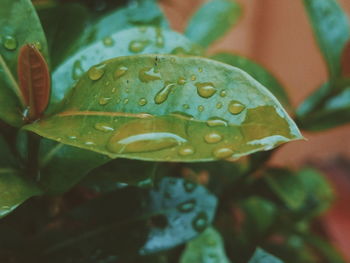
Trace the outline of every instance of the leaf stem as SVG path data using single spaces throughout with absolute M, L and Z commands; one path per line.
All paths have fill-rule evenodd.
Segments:
M 33 133 L 29 132 L 27 135 L 28 140 L 27 143 L 28 148 L 27 157 L 27 163 L 28 175 L 32 178 L 36 180 L 39 179 L 40 174 L 39 169 L 39 158 L 40 140 L 40 136 L 37 135 Z

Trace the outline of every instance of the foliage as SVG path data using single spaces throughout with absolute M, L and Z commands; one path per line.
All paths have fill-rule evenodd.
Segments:
M 297 171 L 269 166 L 268 161 L 276 147 L 284 143 L 303 138 L 293 119 L 287 114 L 293 110 L 282 84 L 266 69 L 251 59 L 235 54 L 221 52 L 207 57 L 206 49 L 235 25 L 242 13 L 242 8 L 235 0 L 209 0 L 190 19 L 184 35 L 173 31 L 156 0 L 105 1 L 101 1 L 3 0 L 0 4 L 0 215 L 0 262 L 93 263 L 112 262 L 245 262 L 255 263 L 274 262 L 344 262 L 335 250 L 312 230 L 313 221 L 330 206 L 334 196 L 332 189 L 322 174 L 310 167 Z M 349 26 L 345 14 L 335 0 L 305 0 L 304 4 L 329 70 L 329 80 L 297 109 L 296 121 L 302 129 L 321 130 L 347 123 L 350 115 L 348 65 Z

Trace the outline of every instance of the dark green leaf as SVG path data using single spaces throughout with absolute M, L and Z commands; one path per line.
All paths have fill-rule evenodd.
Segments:
M 52 81 L 53 85 L 51 101 L 54 103 L 60 102 L 66 93 L 83 74 L 92 66 L 108 59 L 116 57 L 140 54 L 166 54 L 181 51 L 194 54 L 198 50 L 197 46 L 179 34 L 175 32 L 155 27 L 144 27 L 140 28 L 134 28 L 118 32 L 100 41 L 96 42 L 81 49 L 62 63 L 53 73 Z
M 313 27 L 315 35 L 328 66 L 329 74 L 331 78 L 335 78 L 339 76 L 341 72 L 340 63 L 341 55 L 346 43 L 350 38 L 350 30 L 347 16 L 346 14 L 339 5 L 336 0 L 303 0 Z
M 93 152 L 45 139 L 43 139 L 41 143 L 40 161 L 41 163 L 41 174 L 39 182 L 46 192 L 52 194 L 60 194 L 66 192 L 78 182 L 93 169 L 109 161 L 110 159 L 103 155 Z
M 67 144 L 105 154 L 113 158 L 120 157 L 134 159 L 165 161 L 206 161 L 232 157 L 236 158 L 261 150 L 268 150 L 282 143 L 302 138 L 297 127 L 270 92 L 247 74 L 237 68 L 204 58 L 160 55 L 142 55 L 113 59 L 93 67 L 81 79 L 57 114 L 27 126 L 26 129 L 48 138 Z
M 270 254 L 259 248 L 258 247 L 254 254 L 252 258 L 250 259 L 248 263 L 283 263 L 281 260 Z
M 117 259 L 139 255 L 145 255 L 172 248 L 193 238 L 206 229 L 213 219 L 217 200 L 203 187 L 196 185 L 190 189 L 185 187 L 188 182 L 182 179 L 168 178 L 161 179 L 154 191 L 131 187 L 124 188 L 96 199 L 74 210 L 65 217 L 58 220 L 68 226 L 57 230 L 53 229 L 41 237 L 45 248 L 39 248 L 43 253 L 46 262 L 54 263 L 77 262 L 94 263 L 98 260 Z M 73 222 L 79 222 L 78 226 Z
M 234 0 L 210 0 L 201 7 L 194 15 L 189 22 L 188 26 L 184 34 L 190 39 L 205 47 L 207 47 L 216 40 L 221 37 L 237 22 L 241 15 L 242 10 L 240 5 Z
M 192 263 L 196 262 L 201 263 L 214 263 L 212 262 L 228 263 L 230 262 L 225 253 L 223 241 L 220 235 L 213 227 L 209 227 L 200 235 L 195 239 L 191 241 L 187 244 L 186 248 L 181 257 L 180 263 Z
M 20 47 L 28 43 L 32 43 L 39 46 L 46 59 L 48 58 L 46 39 L 39 20 L 35 12 L 34 8 L 29 0 L 20 0 L 16 1 L 10 0 L 2 0 L 0 4 L 0 88 L 0 118 L 6 122 L 14 126 L 21 126 L 22 122 L 22 116 L 23 106 L 17 79 L 17 58 Z
M 265 68 L 258 64 L 254 61 L 243 56 L 234 54 L 226 53 L 218 53 L 211 57 L 211 58 L 222 62 L 239 68 L 243 70 L 249 74 L 268 89 L 282 104 L 285 107 L 289 108 L 290 104 L 288 96 L 280 82 L 269 72 Z

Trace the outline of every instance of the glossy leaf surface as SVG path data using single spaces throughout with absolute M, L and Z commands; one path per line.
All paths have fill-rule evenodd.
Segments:
M 263 250 L 259 248 L 258 247 L 254 254 L 252 258 L 250 259 L 248 263 L 283 263 L 281 260 Z
M 216 206 L 216 198 L 204 188 L 182 179 L 163 178 L 154 190 L 148 190 L 131 187 L 124 188 L 94 200 L 74 210 L 62 219 L 68 226 L 75 222 L 80 221 L 79 226 L 68 227 L 63 229 L 50 230 L 43 238 L 45 248 L 42 250 L 48 262 L 65 262 L 81 260 L 88 263 L 109 258 L 118 259 L 140 255 L 145 255 L 172 248 L 193 238 L 206 229 L 208 225 L 212 222 Z
M 328 66 L 329 73 L 332 78 L 335 78 L 340 75 L 341 69 L 341 55 L 346 43 L 350 38 L 350 29 L 348 19 L 346 14 L 339 5 L 336 0 L 303 0 L 312 25 L 314 30 L 315 36 Z
M 63 62 L 53 73 L 53 93 L 51 99 L 53 103 L 60 101 L 66 93 L 83 74 L 92 66 L 106 60 L 116 57 L 143 54 L 164 54 L 182 52 L 184 53 L 195 54 L 200 51 L 197 46 L 181 35 L 175 32 L 168 30 L 164 30 L 157 27 L 135 27 L 130 29 L 118 32 L 90 45 L 83 48 Z
M 210 263 L 217 262 L 224 263 L 228 263 L 231 261 L 227 257 L 225 253 L 224 244 L 222 239 L 220 235 L 213 227 L 208 227 L 203 233 L 193 240 L 189 242 L 186 246 L 186 248 L 181 257 L 180 263 L 195 263 L 193 262 Z
M 17 60 L 19 49 L 24 44 L 31 43 L 40 46 L 43 54 L 47 59 L 47 46 L 45 37 L 41 25 L 34 8 L 29 0 L 20 0 L 16 1 L 8 0 L 3 0 L 0 4 L 0 83 L 0 118 L 10 124 L 16 126 L 20 126 L 22 123 L 22 113 L 23 107 L 20 101 L 20 92 L 17 77 Z
M 18 61 L 18 76 L 21 92 L 24 99 L 25 105 L 28 109 L 29 113 L 28 114 L 29 119 L 34 120 L 38 119 L 42 115 L 48 104 L 50 92 L 50 75 L 48 67 L 45 60 L 38 49 L 32 44 L 27 44 L 22 47 L 19 54 Z
M 240 17 L 241 13 L 241 7 L 236 1 L 232 0 L 210 0 L 201 7 L 194 15 L 191 19 L 185 31 L 185 35 L 190 39 L 195 42 L 202 45 L 202 46 L 207 47 L 216 40 L 221 37 L 237 22 Z
M 280 101 L 282 105 L 288 108 L 290 107 L 290 104 L 288 96 L 283 87 L 281 83 L 268 71 L 263 67 L 254 61 L 250 59 L 243 56 L 234 54 L 226 53 L 219 53 L 212 56 L 211 58 L 233 66 L 241 69 L 246 72 L 254 78 L 264 86 Z
M 194 57 L 183 57 L 160 55 L 143 55 L 113 59 L 93 67 L 81 79 L 57 114 L 27 126 L 26 129 L 48 138 L 67 144 L 105 154 L 112 158 L 123 157 L 134 159 L 168 161 L 205 161 L 232 157 L 236 158 L 260 150 L 268 150 L 284 142 L 302 138 L 299 131 L 282 107 L 269 91 L 241 70 L 212 60 Z

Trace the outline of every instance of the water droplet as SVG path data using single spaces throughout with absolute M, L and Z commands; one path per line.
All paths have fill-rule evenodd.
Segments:
M 12 51 L 16 49 L 18 44 L 16 38 L 15 38 L 12 36 L 8 35 L 4 37 L 3 36 L 2 43 L 3 41 L 3 45 L 7 50 Z
M 183 77 L 179 77 L 178 82 L 176 82 L 180 85 L 184 85 L 186 83 L 186 79 Z
M 189 109 L 191 107 L 187 104 L 183 104 L 183 108 L 185 109 Z
M 125 75 L 128 70 L 128 68 L 124 66 L 120 66 L 114 73 L 114 79 L 116 80 L 122 76 Z
M 103 40 L 103 44 L 108 47 L 115 45 L 114 44 L 114 40 L 110 37 L 105 37 Z
M 162 29 L 158 27 L 154 30 L 156 30 L 156 46 L 159 47 L 163 47 L 164 45 L 164 38 L 162 33 Z
M 180 119 L 191 120 L 194 118 L 192 114 L 191 116 L 190 114 L 178 111 L 174 112 L 173 111 L 170 115 L 180 118 Z
M 226 97 L 227 94 L 226 90 L 222 90 L 220 93 L 221 98 L 222 97 Z
M 204 110 L 204 106 L 203 105 L 199 105 L 198 107 L 198 111 L 201 112 L 205 111 Z
M 116 87 L 112 88 L 111 92 L 114 93 L 116 92 L 116 88 L 114 88 Z
M 125 98 L 123 102 L 124 104 L 128 104 L 129 100 L 128 98 Z
M 148 41 L 142 41 L 134 40 L 136 41 L 131 41 L 129 45 L 129 51 L 135 53 L 139 53 L 143 51 L 149 43 Z
M 228 109 L 230 113 L 236 115 L 242 112 L 245 108 L 245 106 L 241 103 L 237 101 L 231 101 L 229 105 Z
M 96 129 L 103 132 L 109 132 L 114 131 L 114 128 L 112 127 L 107 123 L 96 123 L 94 127 L 96 128 L 94 129 Z
M 78 138 L 76 137 L 77 136 L 71 135 L 67 137 L 67 138 L 71 140 L 75 140 Z
M 216 105 L 217 110 L 218 109 L 221 109 L 223 106 L 224 105 L 220 102 L 219 101 Z
M 88 74 L 89 78 L 94 81 L 98 80 L 104 75 L 105 71 L 105 69 L 104 69 L 106 65 L 104 64 L 99 64 L 101 65 L 94 66 L 89 69 Z
M 177 204 L 177 209 L 181 212 L 188 213 L 186 212 L 191 212 L 195 207 L 196 201 L 194 200 L 191 200 L 183 202 L 178 205 Z
M 147 100 L 145 98 L 141 98 L 138 103 L 140 106 L 143 106 L 147 104 Z
M 219 159 L 223 159 L 231 157 L 233 153 L 234 153 L 232 149 L 227 147 L 221 147 L 223 148 L 219 148 L 215 150 L 214 151 L 214 156 Z
M 213 83 L 209 82 L 204 82 L 206 83 L 196 83 L 195 86 L 197 87 L 197 91 L 198 95 L 204 98 L 209 98 L 215 94 L 216 93 L 216 89 Z
M 111 137 L 107 146 L 108 150 L 114 153 L 137 153 L 157 151 L 174 147 L 178 145 L 182 144 L 186 142 L 186 140 L 178 135 L 172 133 L 164 132 L 151 132 L 149 133 L 144 133 L 132 135 L 127 137 L 123 138 L 121 133 L 117 133 Z
M 194 191 L 197 186 L 196 184 L 190 181 L 186 180 L 184 182 L 184 187 L 185 191 L 189 193 Z
M 203 68 L 199 67 L 198 70 L 198 72 L 201 72 L 199 73 L 203 72 Z
M 201 232 L 206 229 L 206 228 L 208 224 L 208 217 L 206 213 L 202 212 L 201 212 L 193 219 L 192 224 L 193 227 L 196 231 Z
M 154 99 L 154 100 L 156 104 L 160 104 L 166 101 L 167 100 L 170 93 L 173 89 L 175 86 L 175 84 L 173 83 L 165 83 L 165 85 L 156 95 Z
M 40 42 L 38 41 L 37 41 L 33 43 L 36 49 L 40 51 L 42 50 L 42 46 Z
M 77 60 L 76 60 L 73 65 L 72 73 L 72 77 L 74 80 L 78 80 L 84 73 L 84 69 L 82 68 L 81 61 Z
M 217 117 L 212 117 L 214 118 L 210 118 L 207 122 L 207 124 L 209 127 L 224 126 L 224 127 L 228 126 L 228 121 L 225 120 L 221 118 Z
M 213 143 L 217 143 L 221 141 L 222 140 L 222 136 L 216 132 L 212 132 L 207 134 L 206 134 L 204 138 L 206 142 L 211 144 Z
M 99 104 L 101 105 L 105 105 L 109 103 L 111 99 L 112 98 L 103 97 L 99 99 Z
M 194 148 L 191 146 L 183 146 L 185 147 L 181 147 L 178 152 L 178 154 L 182 156 L 186 156 L 193 155 L 194 153 Z
M 195 81 L 197 79 L 195 75 L 192 75 L 191 78 L 192 81 Z
M 85 145 L 92 146 L 90 145 L 95 145 L 95 143 L 91 141 L 87 141 L 86 140 Z
M 147 83 L 151 81 L 160 80 L 161 78 L 161 76 L 159 70 L 155 69 L 151 67 L 147 67 L 142 69 L 139 71 L 139 79 L 143 82 Z

